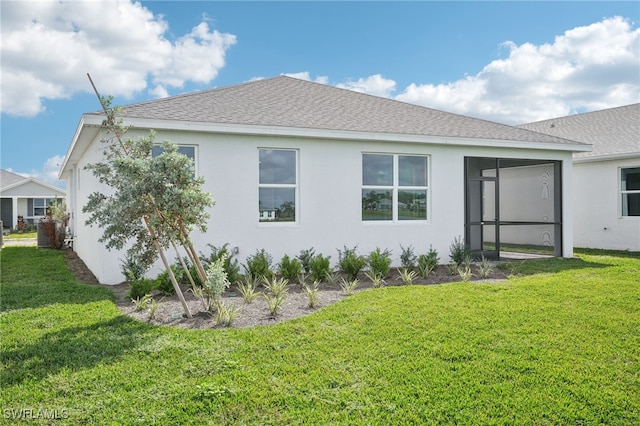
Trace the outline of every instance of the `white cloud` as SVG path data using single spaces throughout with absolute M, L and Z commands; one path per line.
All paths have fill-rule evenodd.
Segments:
M 346 83 L 338 84 L 337 87 L 378 96 L 386 97 L 390 97 L 395 90 L 396 86 L 396 82 L 394 80 L 386 79 L 379 74 L 376 74 L 365 78 L 361 78 L 356 81 L 349 81 Z
M 519 46 L 511 42 L 506 42 L 502 45 L 509 50 L 507 59 L 494 60 L 476 75 L 444 84 L 410 84 L 396 99 L 431 107 L 511 124 L 530 122 L 569 114 L 578 111 L 591 111 L 640 102 L 640 29 L 632 29 L 632 24 L 620 17 L 613 17 L 587 26 L 574 28 L 555 38 L 554 43 L 537 46 L 527 42 Z
M 11 168 L 8 168 L 7 170 L 25 177 L 31 177 L 58 187 L 65 188 L 65 182 L 58 180 L 58 175 L 60 167 L 64 160 L 64 156 L 60 155 L 56 155 L 47 159 L 40 170 L 33 169 L 29 172 L 23 172 L 15 171 Z
M 167 38 L 168 25 L 161 16 L 155 16 L 139 3 L 128 0 L 107 1 L 73 2 L 46 1 L 30 2 L 28 8 L 21 2 L 3 2 L 1 27 L 2 83 L 1 89 L 2 95 L 1 112 L 13 115 L 33 116 L 44 110 L 43 100 L 69 98 L 76 92 L 92 90 L 86 78 L 86 73 L 90 73 L 102 93 L 128 97 L 152 87 L 148 92 L 162 97 L 169 87 L 181 88 L 185 82 L 209 83 L 225 64 L 225 53 L 236 41 L 235 36 L 210 29 L 206 17 L 187 34 L 173 41 Z

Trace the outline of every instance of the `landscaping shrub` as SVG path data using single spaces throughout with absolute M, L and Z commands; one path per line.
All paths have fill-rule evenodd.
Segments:
M 330 256 L 325 257 L 320 254 L 313 256 L 309 261 L 310 279 L 313 281 L 320 281 L 320 282 L 328 280 L 332 274 L 332 270 L 330 266 Z
M 273 276 L 272 265 L 272 256 L 264 249 L 256 250 L 256 253 L 247 257 L 244 267 L 246 273 L 255 279 L 260 279 L 264 278 L 269 279 Z
M 312 246 L 310 249 L 307 249 L 301 250 L 297 257 L 297 258 L 302 264 L 305 274 L 309 274 L 310 272 L 309 262 L 315 255 L 315 250 Z
M 315 281 L 311 284 L 306 284 L 303 286 L 303 290 L 307 296 L 308 302 L 308 307 L 314 308 L 318 305 L 319 299 L 319 281 Z
M 233 253 L 228 248 L 229 244 L 225 243 L 222 247 L 216 247 L 211 244 L 206 245 L 211 249 L 211 254 L 207 257 L 201 257 L 201 260 L 205 269 L 211 263 L 223 257 L 225 258 L 223 266 L 228 278 L 229 282 L 234 283 L 238 281 L 241 277 L 239 270 L 238 261 L 234 257 Z
M 440 259 L 436 250 L 431 247 L 426 255 L 423 254 L 418 257 L 418 271 L 421 276 L 425 278 L 436 268 Z
M 355 280 L 357 277 L 359 272 L 366 266 L 367 262 L 366 257 L 357 254 L 357 246 L 351 249 L 344 246 L 344 251 L 338 250 L 339 259 L 338 260 L 338 268 L 348 275 L 350 280 Z
M 291 281 L 298 280 L 302 272 L 303 268 L 301 261 L 296 258 L 291 258 L 287 255 L 284 255 L 281 261 L 278 266 L 278 273 L 283 277 Z
M 159 274 L 154 281 L 154 288 L 159 291 L 164 295 L 171 295 L 175 294 L 175 289 L 169 275 L 168 271 L 164 270 Z M 171 268 L 176 279 L 178 283 L 182 283 L 184 272 L 180 265 L 173 264 Z
M 141 278 L 129 281 L 130 289 L 129 287 L 128 296 L 132 299 L 142 299 L 146 296 L 152 292 L 154 283 L 153 280 L 145 278 Z
M 466 259 L 471 259 L 471 254 L 470 249 L 465 243 L 464 239 L 461 237 L 456 237 L 450 246 L 450 259 L 457 267 L 464 263 Z
M 417 255 L 415 253 L 413 246 L 410 245 L 406 248 L 401 245 L 400 244 L 401 252 L 400 258 L 403 269 L 411 271 L 416 268 Z
M 121 271 L 125 278 L 129 282 L 141 279 L 144 275 L 146 271 L 144 267 L 136 258 L 129 254 L 125 254 L 127 255 L 121 261 Z
M 273 278 L 269 280 L 265 280 L 264 285 L 267 291 L 263 296 L 266 300 L 270 316 L 275 317 L 285 301 L 288 291 L 288 280 L 283 278 Z
M 391 260 L 391 252 L 387 248 L 383 251 L 378 247 L 368 255 L 368 264 L 370 272 L 373 276 L 377 276 L 381 278 L 385 277 L 389 274 L 390 270 Z
M 206 292 L 215 302 L 220 300 L 225 290 L 229 287 L 230 283 L 224 266 L 226 261 L 226 256 L 222 256 L 207 266 L 206 271 L 207 281 L 205 284 Z

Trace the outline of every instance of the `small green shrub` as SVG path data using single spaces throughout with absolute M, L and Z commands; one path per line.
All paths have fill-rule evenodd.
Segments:
M 258 282 L 249 276 L 247 276 L 241 281 L 237 283 L 238 290 L 241 294 L 245 303 L 251 304 L 259 294 L 256 290 Z
M 278 297 L 271 294 L 266 293 L 262 295 L 265 298 L 270 316 L 275 317 L 282 306 L 286 300 L 286 296 L 282 296 Z
M 133 255 L 127 254 L 124 259 L 121 259 L 121 270 L 122 274 L 126 277 L 127 282 L 132 282 L 143 278 L 146 270 L 142 265 Z
M 416 272 L 412 270 L 404 268 L 398 268 L 399 275 L 398 280 L 400 280 L 401 281 L 403 285 L 411 285 L 413 284 L 413 280 L 418 276 Z
M 145 296 L 151 294 L 153 287 L 153 281 L 149 279 L 145 278 L 141 278 L 129 282 L 130 287 L 128 292 L 128 296 L 132 299 L 141 299 Z
M 167 296 L 175 294 L 175 289 L 169 275 L 168 271 L 164 270 L 159 274 L 154 281 L 154 289 L 160 291 L 163 295 L 167 295 Z M 176 279 L 179 283 L 183 281 L 182 277 L 184 273 L 183 268 L 179 265 L 175 264 L 170 266 Z
M 450 258 L 453 263 L 455 263 L 456 267 L 460 266 L 465 260 L 465 258 L 471 257 L 470 249 L 465 243 L 464 239 L 460 236 L 455 238 L 454 239 L 450 246 Z
M 264 285 L 267 290 L 263 295 L 266 301 L 270 316 L 275 317 L 285 301 L 288 290 L 288 280 L 281 278 L 274 278 L 270 280 L 265 280 Z
M 418 258 L 418 271 L 419 275 L 425 278 L 436 268 L 440 259 L 436 250 L 431 247 L 429 251 L 426 255 L 420 255 Z
M 204 286 L 207 294 L 212 300 L 217 301 L 221 299 L 223 293 L 230 285 L 225 269 L 226 255 L 224 255 L 208 265 L 206 269 L 206 273 L 207 281 Z
M 319 299 L 319 281 L 315 281 L 311 284 L 306 284 L 303 288 L 308 300 L 308 305 L 310 308 L 314 308 L 318 305 Z
M 150 318 L 155 320 L 156 316 L 156 313 L 157 309 L 159 306 L 160 305 L 159 302 L 152 298 L 149 307 Z
M 357 278 L 358 274 L 367 264 L 367 260 L 365 256 L 358 255 L 357 250 L 357 246 L 351 249 L 350 249 L 345 246 L 343 252 L 338 248 L 338 268 L 345 273 L 346 273 L 350 280 L 353 280 Z
M 449 270 L 449 274 L 452 275 L 452 276 L 457 274 L 459 269 L 459 266 L 454 263 L 451 263 L 447 265 Z
M 332 270 L 330 266 L 330 256 L 325 257 L 320 254 L 318 254 L 309 259 L 310 279 L 313 281 L 326 281 L 330 278 L 332 274 Z
M 365 273 L 366 277 L 371 281 L 374 288 L 378 288 L 383 287 L 386 283 L 382 276 L 375 274 L 370 271 Z
M 152 300 L 153 300 L 151 295 L 150 294 L 146 294 L 140 298 L 132 298 L 131 300 L 135 307 L 136 312 L 137 311 L 142 311 L 146 309 L 150 304 Z
M 415 253 L 414 248 L 410 245 L 406 248 L 400 245 L 401 251 L 402 251 L 400 257 L 401 263 L 404 269 L 407 270 L 412 271 L 416 268 L 417 256 Z
M 234 319 L 238 316 L 240 309 L 237 305 L 227 305 L 219 300 L 215 302 L 216 316 L 216 324 L 221 325 L 225 327 L 230 327 Z
M 277 297 L 286 295 L 288 291 L 288 280 L 284 278 L 275 278 L 275 277 L 270 280 L 265 280 L 263 284 L 266 290 L 271 294 Z
M 273 276 L 272 265 L 272 256 L 264 249 L 256 250 L 256 253 L 247 257 L 244 267 L 246 273 L 255 279 L 269 279 Z
M 493 272 L 494 268 L 493 264 L 486 258 L 483 255 L 479 264 L 478 265 L 478 274 L 481 279 L 485 279 L 486 278 Z
M 473 275 L 469 266 L 463 266 L 458 268 L 458 273 L 463 281 L 466 282 L 470 281 Z
M 234 257 L 233 252 L 229 248 L 229 244 L 225 243 L 222 247 L 216 247 L 211 244 L 206 245 L 211 249 L 211 254 L 207 257 L 200 256 L 205 270 L 208 265 L 217 260 L 224 257 L 225 259 L 223 266 L 230 283 L 235 283 L 241 279 L 238 262 Z
M 466 268 L 470 268 L 473 261 L 473 257 L 470 251 L 468 251 L 464 254 L 461 265 L 465 267 Z
M 380 251 L 382 250 L 378 247 L 368 255 L 368 264 L 370 272 L 373 276 L 378 276 L 384 279 L 388 275 L 390 271 L 391 259 L 391 252 L 388 250 Z
M 298 280 L 302 273 L 303 267 L 301 261 L 296 258 L 291 258 L 287 255 L 284 255 L 281 261 L 278 266 L 278 273 L 283 277 L 290 281 Z
M 301 250 L 297 257 L 297 258 L 301 263 L 304 270 L 305 274 L 309 274 L 310 272 L 310 268 L 309 263 L 311 259 L 315 256 L 315 250 L 312 246 L 310 249 Z
M 359 280 L 357 279 L 351 280 L 347 280 L 343 278 L 341 280 L 341 288 L 344 294 L 348 296 L 354 294 L 356 289 L 357 288 L 359 284 Z

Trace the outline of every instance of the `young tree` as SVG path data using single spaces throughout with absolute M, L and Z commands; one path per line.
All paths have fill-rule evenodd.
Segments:
M 88 225 L 97 225 L 104 231 L 99 241 L 106 243 L 106 248 L 119 250 L 132 243 L 126 252 L 147 269 L 160 257 L 168 272 L 187 316 L 191 315 L 176 280 L 163 252 L 171 246 L 177 251 L 177 244 L 183 247 L 196 270 L 202 282 L 206 282 L 206 274 L 190 239 L 190 234 L 195 228 L 206 233 L 206 224 L 209 217 L 207 210 L 214 205 L 211 195 L 202 190 L 203 178 L 195 176 L 194 164 L 189 158 L 177 151 L 177 146 L 169 141 L 162 142 L 163 152 L 154 157 L 152 151 L 155 141 L 155 133 L 151 130 L 147 137 L 125 138 L 128 128 L 124 126 L 120 117 L 121 107 L 111 107 L 112 97 L 105 98 L 98 95 L 106 117 L 103 123 L 105 136 L 102 140 L 104 146 L 103 161 L 85 166 L 98 178 L 100 183 L 107 185 L 111 189 L 106 193 L 98 191 L 91 194 L 82 211 L 89 214 Z

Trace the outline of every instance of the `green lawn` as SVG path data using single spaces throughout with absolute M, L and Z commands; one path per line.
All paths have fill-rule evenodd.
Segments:
M 640 425 L 640 255 L 589 251 L 575 259 L 553 259 L 512 265 L 519 276 L 502 283 L 458 283 L 435 286 L 386 287 L 362 292 L 309 316 L 277 325 L 252 329 L 188 330 L 154 326 L 119 315 L 108 291 L 75 283 L 59 251 L 11 246 L 2 250 L 1 311 L 1 421 L 13 423 L 15 415 L 27 418 L 25 423 L 47 423 L 46 416 L 58 415 L 57 424 L 343 424 L 423 424 Z
M 5 240 L 24 239 L 37 238 L 37 232 L 33 231 L 35 232 L 16 233 L 12 233 L 7 235 L 3 237 Z

